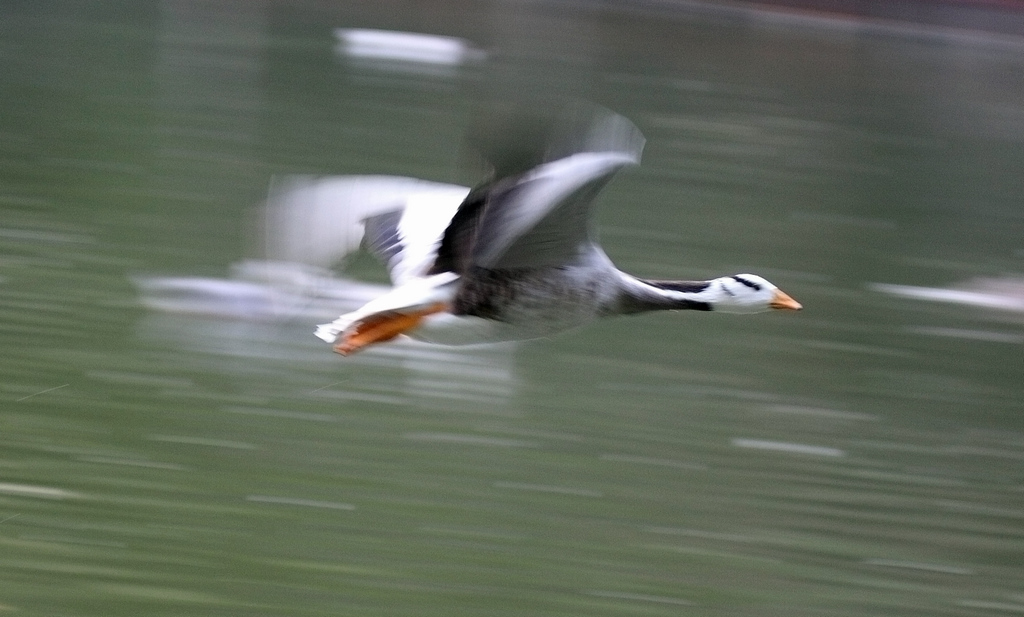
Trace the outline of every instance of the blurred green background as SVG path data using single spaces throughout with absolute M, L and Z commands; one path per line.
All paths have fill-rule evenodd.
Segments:
M 902 298 L 872 284 L 968 289 L 1019 304 L 1024 293 L 1024 38 L 935 26 L 696 3 L 373 2 L 169 0 L 162 2 L 3 2 L 0 13 L 0 615 L 785 615 L 1000 615 L 1024 612 L 1024 312 Z M 252 221 L 274 178 L 290 175 L 396 174 L 467 184 L 476 180 L 462 140 L 479 104 L 511 95 L 585 97 L 631 118 L 649 138 L 643 166 L 622 172 L 601 196 L 602 242 L 619 267 L 641 276 L 695 278 L 749 270 L 767 276 L 806 306 L 798 315 L 664 314 L 622 319 L 517 347 L 466 350 L 394 345 L 343 360 L 312 336 L 313 316 L 251 320 L 146 310 L 132 281 L 146 275 L 226 278 L 233 263 L 259 252 Z M 353 60 L 337 51 L 334 28 L 376 28 L 460 37 L 481 51 L 458 67 Z M 383 282 L 369 258 L 356 258 L 352 269 Z

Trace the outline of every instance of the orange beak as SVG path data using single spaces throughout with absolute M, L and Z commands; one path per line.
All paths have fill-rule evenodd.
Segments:
M 769 306 L 774 309 L 795 310 L 802 310 L 802 305 L 787 294 L 779 289 L 775 289 Z

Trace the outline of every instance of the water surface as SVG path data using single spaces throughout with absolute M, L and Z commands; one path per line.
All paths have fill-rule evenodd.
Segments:
M 0 10 L 0 349 L 0 613 L 28 615 L 985 615 L 1024 611 L 1024 451 L 1021 311 L 889 293 L 892 285 L 1021 298 L 1024 89 L 1020 42 L 849 28 L 656 9 L 509 7 L 501 3 L 332 5 L 266 2 L 13 3 Z M 664 314 L 625 318 L 522 346 L 461 350 L 397 344 L 343 360 L 311 336 L 313 325 L 337 312 L 325 301 L 268 314 L 245 303 L 216 316 L 147 309 L 133 280 L 163 276 L 231 280 L 232 265 L 259 252 L 253 217 L 276 177 L 384 173 L 470 184 L 476 176 L 461 142 L 478 102 L 510 91 L 587 97 L 633 119 L 649 139 L 643 166 L 621 174 L 603 194 L 599 216 L 605 248 L 623 269 L 652 278 L 692 278 L 747 271 L 766 275 L 805 305 L 799 315 Z M 355 62 L 338 55 L 334 28 L 379 28 L 460 37 L 485 54 L 453 68 Z M 380 284 L 383 272 L 364 256 L 349 263 L 351 274 Z

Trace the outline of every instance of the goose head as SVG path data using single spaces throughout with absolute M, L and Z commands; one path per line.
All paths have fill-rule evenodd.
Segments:
M 765 278 L 751 274 L 737 274 L 713 279 L 701 295 L 714 311 L 743 314 L 756 313 L 774 309 L 783 310 L 800 310 L 803 306 Z
M 692 310 L 747 314 L 774 310 L 800 310 L 803 306 L 763 277 L 751 274 L 739 274 L 701 281 L 637 279 L 620 272 L 621 293 L 612 312 L 628 314 L 633 313 L 660 310 Z

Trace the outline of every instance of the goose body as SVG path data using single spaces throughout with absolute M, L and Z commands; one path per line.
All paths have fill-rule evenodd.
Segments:
M 390 292 L 316 329 L 316 335 L 344 355 L 403 335 L 441 344 L 467 344 L 542 337 L 580 326 L 602 317 L 656 310 L 693 310 L 751 313 L 775 309 L 800 309 L 800 305 L 764 278 L 746 273 L 702 281 L 656 281 L 637 278 L 618 270 L 596 242 L 589 222 L 593 198 L 620 168 L 639 163 L 644 138 L 626 118 L 608 112 L 590 122 L 588 138 L 572 152 L 521 171 L 506 172 L 466 193 L 449 191 L 426 200 L 411 198 L 393 209 L 364 218 L 363 245 L 386 264 L 394 286 Z

